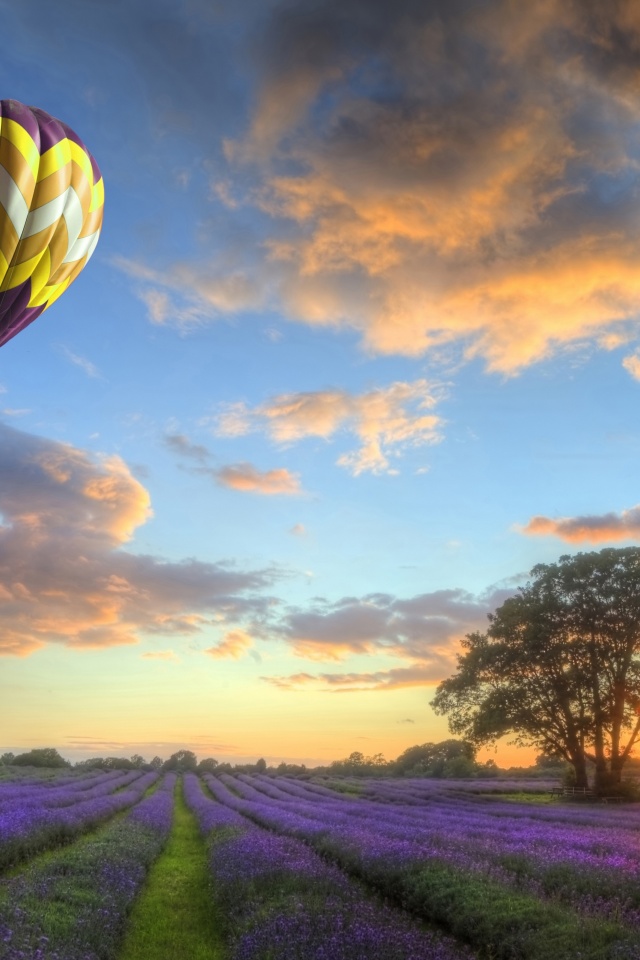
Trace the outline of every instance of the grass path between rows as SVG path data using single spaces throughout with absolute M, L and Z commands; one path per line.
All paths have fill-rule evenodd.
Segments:
M 149 872 L 145 886 L 135 903 L 129 919 L 128 930 L 119 960 L 175 960 L 181 958 L 192 960 L 223 960 L 224 954 L 222 939 L 210 891 L 210 879 L 205 844 L 199 832 L 195 817 L 186 806 L 183 795 L 183 784 L 180 780 L 177 786 L 173 826 L 165 849 Z

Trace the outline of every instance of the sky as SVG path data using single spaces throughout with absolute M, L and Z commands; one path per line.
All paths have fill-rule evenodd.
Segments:
M 429 707 L 436 684 L 454 672 L 462 636 L 478 629 L 538 564 L 581 551 L 639 542 L 640 192 L 640 8 L 628 0 L 259 0 L 0 0 L 0 96 L 42 108 L 77 131 L 97 160 L 105 181 L 105 224 L 92 260 L 60 300 L 0 350 L 0 750 L 53 746 L 71 760 L 108 755 L 166 756 L 183 746 L 220 760 L 325 763 L 357 751 L 394 758 L 412 744 L 448 738 L 447 723 Z M 530 762 L 535 753 L 501 744 L 481 754 L 505 764 Z

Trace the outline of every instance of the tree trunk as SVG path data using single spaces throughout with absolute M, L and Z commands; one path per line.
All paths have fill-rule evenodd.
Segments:
M 598 793 L 612 786 L 614 782 L 613 780 L 612 773 L 607 762 L 601 758 L 597 758 L 595 768 L 594 789 L 596 793 Z
M 610 780 L 611 785 L 615 786 L 621 783 L 622 772 L 625 760 L 625 758 L 620 755 L 612 759 L 611 763 Z
M 571 760 L 575 773 L 575 786 L 581 789 L 585 789 L 589 787 L 585 757 L 582 755 L 575 755 Z

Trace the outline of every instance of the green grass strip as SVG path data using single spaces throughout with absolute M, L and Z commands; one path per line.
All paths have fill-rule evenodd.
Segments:
M 568 906 L 544 900 L 496 880 L 432 859 L 417 867 L 408 868 L 383 861 L 373 864 L 362 861 L 357 850 L 349 850 L 329 835 L 315 840 L 312 845 L 325 856 L 414 915 L 473 947 L 481 960 L 624 960 L 637 956 L 638 939 L 628 927 L 614 921 L 581 916 Z
M 543 901 L 490 879 L 453 869 L 447 865 L 433 861 L 425 867 L 405 877 L 403 904 L 410 910 L 445 927 L 450 933 L 475 947 L 480 957 L 499 960 L 612 960 L 617 956 L 628 957 L 636 954 L 627 952 L 637 940 L 631 937 L 630 931 L 615 922 L 582 917 L 562 905 Z
M 131 913 L 120 960 L 175 960 L 179 957 L 191 960 L 222 960 L 224 955 L 221 933 L 211 895 L 211 877 L 208 867 L 206 847 L 200 835 L 196 820 L 184 802 L 182 781 L 177 788 L 173 827 L 164 851 L 150 870 L 144 889 L 135 903 Z

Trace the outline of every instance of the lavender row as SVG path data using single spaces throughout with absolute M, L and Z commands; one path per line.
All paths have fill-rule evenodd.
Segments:
M 320 799 L 311 792 L 309 785 L 278 779 L 277 789 L 281 794 L 311 804 L 310 811 L 316 807 L 326 810 L 333 809 L 341 815 L 350 812 L 360 817 L 383 816 L 386 822 L 411 822 L 431 829 L 435 818 L 445 824 L 456 824 L 462 815 L 466 820 L 476 818 L 475 826 L 483 825 L 503 834 L 505 821 L 520 823 L 524 831 L 544 827 L 544 835 L 550 837 L 555 829 L 566 836 L 566 823 L 578 826 L 577 837 L 583 838 L 586 845 L 596 842 L 599 847 L 613 842 L 613 835 L 624 829 L 628 830 L 627 840 L 631 841 L 640 825 L 640 811 L 629 808 L 545 807 L 496 801 L 487 802 L 481 798 L 463 798 L 438 795 L 429 797 L 419 805 L 408 804 L 405 808 L 386 805 L 378 801 L 349 798 L 334 793 Z M 243 789 L 257 788 L 261 791 L 272 791 L 276 786 L 269 778 L 240 776 L 236 780 L 247 785 Z M 599 831 L 598 835 L 584 831 L 587 826 Z M 227 778 L 226 782 L 237 782 Z
M 20 794 L 9 797 L 3 797 L 0 793 L 0 818 L 5 811 L 9 811 L 19 804 L 23 809 L 29 807 L 37 807 L 43 810 L 68 806 L 78 802 L 107 795 L 125 787 L 142 776 L 141 771 L 136 770 L 125 772 L 117 772 L 92 782 L 59 788 L 54 791 L 46 790 L 27 791 L 23 789 Z
M 453 794 L 442 788 L 428 788 L 423 795 L 415 798 L 408 792 L 405 803 L 406 807 L 414 807 L 414 811 L 404 810 L 403 815 L 419 818 L 430 817 L 430 812 L 436 809 L 453 820 L 457 820 L 460 811 L 481 810 L 486 817 L 497 819 L 521 819 L 552 824 L 573 823 L 596 826 L 601 829 L 616 829 L 627 824 L 635 831 L 640 825 L 640 810 L 634 807 L 607 807 L 606 814 L 600 806 L 535 806 L 491 799 L 490 807 L 482 796 L 474 796 L 467 793 Z M 313 784 L 279 777 L 277 783 L 280 789 L 296 797 L 311 800 L 318 793 L 340 805 L 348 799 L 356 799 Z M 358 802 L 370 801 L 379 810 L 386 804 L 382 797 L 359 797 Z M 255 783 L 269 779 L 254 777 L 250 781 Z M 411 781 L 401 781 L 407 784 L 408 789 L 411 785 Z
M 465 811 L 463 804 L 457 804 L 455 823 L 436 806 L 430 806 L 420 819 L 413 807 L 404 811 L 374 803 L 316 796 L 275 799 L 274 785 L 261 778 L 207 778 L 218 800 L 268 828 L 302 840 L 335 859 L 365 879 L 386 889 L 402 883 L 401 878 L 435 862 L 459 874 L 476 874 L 533 896 L 560 900 L 583 915 L 624 921 L 634 927 L 640 920 L 640 857 L 635 830 L 625 830 L 614 836 L 612 831 L 562 825 L 548 837 L 549 825 L 523 819 L 511 821 L 493 816 L 493 803 L 484 817 L 476 804 Z
M 29 804 L 37 803 L 44 804 L 54 802 L 57 797 L 63 795 L 81 793 L 87 790 L 111 781 L 120 776 L 120 771 L 111 771 L 98 777 L 94 776 L 87 776 L 73 779 L 67 778 L 52 782 L 38 781 L 21 781 L 17 783 L 0 783 L 0 809 L 14 803 Z
M 15 805 L 0 811 L 0 870 L 18 863 L 38 852 L 68 842 L 85 831 L 93 828 L 110 817 L 137 802 L 158 777 L 156 771 L 139 776 L 123 790 L 87 797 L 65 807 L 53 808 L 41 806 L 21 806 Z M 112 781 L 101 786 L 102 791 L 115 789 Z
M 633 873 L 640 869 L 640 857 L 637 853 L 635 840 L 640 823 L 640 812 L 631 808 L 552 808 L 495 801 L 487 802 L 477 798 L 466 799 L 437 796 L 419 806 L 389 807 L 376 801 L 356 800 L 337 795 L 319 797 L 311 792 L 308 785 L 279 779 L 276 784 L 268 778 L 239 776 L 234 782 L 247 799 L 260 799 L 261 792 L 285 802 L 285 797 L 306 805 L 304 809 L 311 818 L 331 817 L 337 822 L 349 817 L 376 821 L 382 817 L 389 831 L 397 824 L 401 832 L 410 824 L 412 832 L 425 833 L 432 837 L 441 832 L 449 843 L 458 843 L 465 850 L 468 843 L 467 833 L 471 832 L 493 850 L 502 843 L 502 852 L 511 855 L 532 847 L 558 862 L 567 850 L 571 850 L 570 859 L 578 852 L 598 868 L 607 866 L 607 855 L 611 854 L 610 867 L 616 871 L 621 867 L 620 854 L 626 852 L 625 868 Z M 464 832 L 454 829 L 462 820 L 468 826 Z
M 546 779 L 538 778 L 526 780 L 522 779 L 500 780 L 496 778 L 486 779 L 466 779 L 462 780 L 422 778 L 411 778 L 344 778 L 340 781 L 329 781 L 326 785 L 332 784 L 372 798 L 404 801 L 405 797 L 413 796 L 425 799 L 436 794 L 459 794 L 463 796 L 528 792 L 540 794 L 550 793 L 553 788 L 559 786 L 559 778 Z
M 261 829 L 232 810 L 205 796 L 197 777 L 188 774 L 185 779 L 185 795 L 187 803 L 197 816 L 202 833 L 211 837 L 210 861 L 215 899 L 224 921 L 232 960 L 331 960 L 449 960 L 458 960 L 472 955 L 451 941 L 426 931 L 402 914 L 368 898 L 336 868 L 326 863 L 303 844 Z
M 636 935 L 617 920 L 605 922 L 583 914 L 594 911 L 595 900 L 579 915 L 574 909 L 540 900 L 540 889 L 519 889 L 507 871 L 481 869 L 472 859 L 448 848 L 446 833 L 436 839 L 420 834 L 413 820 L 403 831 L 399 819 L 400 811 L 366 801 L 347 801 L 316 797 L 315 804 L 301 799 L 295 803 L 278 801 L 261 793 L 259 778 L 252 778 L 255 785 L 225 776 L 228 785 L 210 776 L 207 781 L 218 800 L 262 826 L 300 840 L 344 869 L 425 919 L 443 924 L 454 934 L 497 957 L 514 960 L 568 960 L 580 956 L 587 960 L 638 960 L 640 953 Z M 457 832 L 464 837 L 468 826 L 460 817 Z
M 0 960 L 115 960 L 119 952 L 130 908 L 145 879 L 149 868 L 164 846 L 171 828 L 176 775 L 170 772 L 152 794 L 133 807 L 126 817 L 106 826 L 97 836 L 83 839 L 0 886 Z

